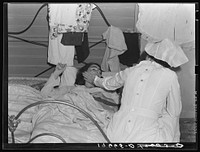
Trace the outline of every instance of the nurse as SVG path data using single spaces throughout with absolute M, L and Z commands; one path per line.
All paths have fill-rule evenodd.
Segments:
M 180 88 L 177 75 L 172 69 L 173 67 L 177 67 L 189 61 L 188 60 L 181 48 L 169 39 L 165 39 L 155 43 L 151 42 L 147 43 L 144 53 L 146 56 L 145 60 L 140 61 L 136 66 L 130 67 L 110 77 L 100 78 L 98 76 L 94 76 L 87 72 L 83 74 L 86 80 L 92 82 L 97 86 L 110 90 L 114 90 L 123 86 L 123 89 L 120 109 L 113 115 L 112 119 L 107 128 L 107 135 L 111 142 L 126 142 L 130 143 L 135 142 L 139 143 L 146 142 L 152 143 L 157 142 L 161 143 L 172 142 L 180 142 L 180 137 L 179 118 L 182 108 L 182 104 L 181 99 Z

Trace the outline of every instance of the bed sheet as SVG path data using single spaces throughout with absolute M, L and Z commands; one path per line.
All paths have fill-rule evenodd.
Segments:
M 21 122 L 18 126 L 15 132 L 15 138 L 17 143 L 26 143 L 32 138 L 39 134 L 44 133 L 53 133 L 61 136 L 66 142 L 71 143 L 92 143 L 107 142 L 99 130 L 92 121 L 77 110 L 69 106 L 64 105 L 56 103 L 49 103 L 47 104 L 43 104 L 27 109 L 20 117 Z M 106 134 L 106 128 L 110 121 L 113 115 L 116 110 L 116 108 L 112 106 L 108 106 L 98 102 L 90 95 L 91 91 L 86 91 L 78 89 L 74 91 L 65 95 L 62 99 L 69 103 L 73 104 L 79 107 L 91 115 L 97 122 L 101 127 Z M 15 83 L 11 82 L 8 86 L 8 114 L 16 116 L 20 110 L 29 105 L 38 101 L 47 100 L 46 98 L 43 97 L 39 90 L 35 89 L 31 85 Z M 57 138 L 50 136 L 41 136 L 32 141 L 32 143 L 50 143 L 63 142 Z M 11 142 L 11 136 L 9 131 L 8 138 L 9 136 L 9 142 Z M 55 99 L 49 98 L 47 99 L 56 101 Z M 91 92 L 95 92 L 94 90 Z
M 22 109 L 31 104 L 42 100 L 42 96 L 39 91 L 29 86 L 20 84 L 10 84 L 9 82 L 8 87 L 8 114 L 9 116 L 13 115 L 16 116 Z M 20 116 L 20 118 L 21 122 L 19 124 L 14 134 L 15 134 L 15 137 L 16 143 L 24 143 L 28 142 L 29 138 L 30 138 L 30 134 L 32 130 L 32 119 L 33 115 L 37 112 L 38 107 L 33 107 L 28 109 Z M 11 135 L 9 129 L 8 132 L 8 142 L 11 143 Z
M 60 104 L 55 103 L 51 104 L 40 105 L 40 109 L 37 113 L 33 118 L 34 129 L 32 133 L 32 137 L 42 133 L 55 133 L 63 138 L 68 143 L 92 143 L 107 142 L 95 124 L 90 119 L 86 117 L 76 109 L 69 106 L 64 106 Z M 79 107 L 89 114 L 99 125 L 106 134 L 106 129 L 113 115 L 116 110 L 116 107 L 110 106 L 107 105 L 107 108 L 97 101 L 91 96 L 91 93 L 102 91 L 102 90 L 97 88 L 93 88 L 85 90 L 82 88 L 76 88 L 71 92 L 66 94 L 61 100 L 65 100 L 67 102 Z M 38 138 L 33 141 L 33 143 L 54 143 L 61 142 L 59 139 L 52 137 L 47 136 L 43 136 Z

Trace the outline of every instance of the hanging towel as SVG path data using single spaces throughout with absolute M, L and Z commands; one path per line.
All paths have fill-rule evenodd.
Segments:
M 118 28 L 111 25 L 107 30 L 107 31 L 102 34 L 104 40 L 105 39 L 106 39 L 106 43 L 107 45 L 103 59 L 101 65 L 102 70 L 108 72 L 106 71 L 116 72 L 120 71 L 120 65 L 118 55 L 122 54 L 127 50 L 127 46 L 126 45 L 124 36 L 122 30 Z
M 48 63 L 52 63 L 51 64 L 57 65 L 58 63 L 67 64 L 67 66 L 73 66 L 73 62 L 75 51 L 75 47 L 73 46 L 64 46 L 64 45 L 60 43 L 62 36 L 60 33 L 53 41 L 50 37 L 49 35 L 48 55 Z
M 71 25 L 76 25 L 75 16 L 76 14 L 77 4 L 48 4 L 49 22 L 50 29 L 49 33 L 49 37 L 48 56 L 48 62 L 52 64 L 56 65 L 59 63 L 66 64 L 69 66 L 73 66 L 73 62 L 75 49 L 74 46 L 65 46 L 59 42 L 61 42 L 62 35 L 61 31 L 62 31 L 61 25 L 66 25 L 64 24 Z

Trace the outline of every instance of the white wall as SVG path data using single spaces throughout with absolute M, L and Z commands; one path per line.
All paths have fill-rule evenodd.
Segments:
M 187 43 L 189 44 L 182 45 L 182 48 L 187 57 L 188 57 L 189 61 L 185 64 L 181 66 L 181 70 L 177 72 L 177 73 L 179 80 L 181 91 L 181 95 L 183 107 L 182 110 L 181 117 L 186 118 L 194 118 L 196 114 L 197 110 L 196 107 L 197 103 L 195 103 L 195 88 L 196 84 L 195 77 L 195 44 L 193 43 L 191 44 Z

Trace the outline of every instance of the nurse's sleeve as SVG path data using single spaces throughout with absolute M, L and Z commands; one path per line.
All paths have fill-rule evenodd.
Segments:
M 179 122 L 179 118 L 182 108 L 181 95 L 180 90 L 180 86 L 179 84 L 177 75 L 174 74 L 173 76 L 174 76 L 172 80 L 171 86 L 169 92 L 169 94 L 167 98 L 167 111 L 168 115 L 167 115 L 169 123 L 168 123 L 170 127 L 171 131 L 171 135 L 172 135 L 174 143 L 175 142 L 179 142 L 180 140 L 180 133 Z
M 130 72 L 131 68 L 128 68 L 123 71 L 121 71 L 117 73 L 113 76 L 106 77 L 104 78 L 100 78 L 96 76 L 94 82 L 95 85 L 106 89 L 109 90 L 115 90 L 123 86 L 126 80 L 128 75 Z

